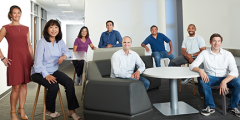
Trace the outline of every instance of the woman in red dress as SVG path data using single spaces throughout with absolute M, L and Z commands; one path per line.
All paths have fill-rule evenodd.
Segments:
M 0 56 L 1 60 L 7 67 L 7 84 L 8 86 L 12 86 L 12 89 L 10 97 L 11 110 L 10 112 L 11 120 L 18 120 L 18 118 L 16 114 L 16 106 L 19 99 L 19 106 L 17 112 L 21 115 L 21 119 L 28 119 L 25 113 L 24 108 L 27 92 L 27 83 L 29 83 L 31 79 L 30 78 L 30 71 L 33 64 L 33 51 L 30 42 L 29 28 L 20 24 L 19 22 L 22 13 L 20 7 L 16 6 L 11 6 L 8 16 L 9 20 L 12 21 L 11 23 L 2 27 L 0 33 L 0 43 L 4 37 L 5 37 L 8 42 L 9 47 L 8 48 L 8 57 L 5 57 L 0 50 Z

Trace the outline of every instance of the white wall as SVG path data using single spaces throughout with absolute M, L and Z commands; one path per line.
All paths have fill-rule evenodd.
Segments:
M 67 39 L 66 40 L 66 44 L 68 47 L 69 48 L 73 48 L 74 42 L 78 35 L 80 30 L 83 26 L 81 25 L 67 25 L 66 28 L 66 33 Z
M 122 37 L 126 36 L 130 36 L 131 37 L 133 41 L 132 46 L 135 47 L 139 47 L 143 41 L 147 36 L 151 34 L 150 31 L 150 27 L 153 25 L 157 25 L 158 23 L 157 18 L 157 0 L 85 0 L 85 24 L 89 29 L 90 37 L 92 41 L 94 46 L 98 46 L 99 40 L 102 32 L 106 31 L 106 20 L 110 20 L 114 21 L 115 26 L 114 29 L 119 31 Z M 88 54 L 88 60 L 92 60 L 93 51 L 89 49 Z M 165 19 L 164 17 L 161 18 Z
M 222 35 L 223 39 L 223 42 L 222 47 L 225 48 L 239 49 L 240 41 L 239 30 L 240 32 L 240 17 L 239 13 L 240 9 L 239 4 L 240 6 L 240 0 L 184 0 L 182 1 L 183 7 L 183 19 L 184 33 L 184 37 L 188 36 L 187 29 L 188 25 L 191 23 L 195 24 L 197 29 L 196 33 L 204 38 L 207 46 L 208 47 L 210 46 L 209 41 L 210 36 L 214 33 L 218 33 Z
M 20 23 L 29 27 L 30 29 L 30 1 L 28 0 L 9 0 L 4 2 L 2 1 L 1 0 L 0 9 L 0 15 L 1 17 L 2 15 L 0 24 L 1 28 L 2 26 L 10 23 L 10 22 L 7 17 L 9 10 L 12 5 L 17 5 L 21 8 L 22 12 L 22 16 L 20 22 Z M 7 87 L 6 69 L 6 68 L 2 62 L 0 62 L 0 78 L 1 82 L 0 87 L 0 94 L 1 94 L 7 90 L 11 87 Z M 0 48 L 4 56 L 7 57 L 8 45 L 8 44 L 5 38 L 4 38 L 0 44 Z M 14 73 L 11 74 L 14 75 Z

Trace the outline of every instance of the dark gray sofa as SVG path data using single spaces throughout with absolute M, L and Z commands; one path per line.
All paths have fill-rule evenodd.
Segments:
M 152 106 L 144 86 L 142 82 L 133 80 L 126 79 L 110 78 L 111 68 L 111 63 L 110 59 L 106 60 L 92 61 L 88 62 L 88 68 L 87 77 L 88 83 L 86 84 L 84 100 L 84 116 L 86 120 L 143 120 L 147 120 L 152 118 L 153 113 Z M 159 79 L 142 76 L 150 80 L 150 85 L 149 89 L 157 88 L 161 86 L 161 80 Z M 150 68 L 153 67 L 153 61 L 151 56 L 140 56 L 145 64 L 146 68 Z

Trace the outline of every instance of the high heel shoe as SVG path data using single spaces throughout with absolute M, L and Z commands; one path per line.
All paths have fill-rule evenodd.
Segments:
M 28 118 L 26 115 L 23 117 L 22 118 L 20 110 L 25 108 L 19 108 L 18 111 L 17 111 L 21 118 L 21 120 L 27 120 Z
M 10 117 L 12 118 L 12 115 L 13 113 L 16 114 L 16 112 L 10 111 Z M 13 119 L 11 119 L 11 120 L 12 120 Z M 17 120 L 18 120 L 18 119 L 17 118 Z
M 72 115 L 68 114 L 68 118 L 73 118 L 75 120 L 82 120 L 80 116 L 79 116 L 75 113 L 71 114 Z

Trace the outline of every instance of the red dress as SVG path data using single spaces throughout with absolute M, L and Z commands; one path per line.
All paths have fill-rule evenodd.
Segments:
M 30 76 L 31 74 L 31 67 L 33 66 L 33 62 L 32 58 L 30 54 L 27 40 L 27 36 L 29 29 L 28 27 L 21 25 L 15 25 L 11 26 L 9 25 L 5 25 L 6 33 L 5 39 L 6 37 L 8 44 L 8 59 L 10 59 L 12 60 L 11 65 L 10 64 L 8 68 L 7 66 L 7 84 L 8 86 L 15 85 L 19 85 L 23 83 L 29 83 L 31 80 Z

